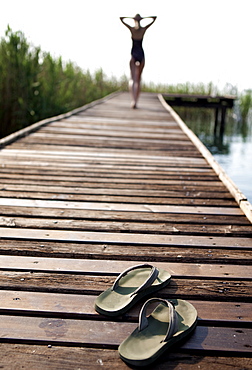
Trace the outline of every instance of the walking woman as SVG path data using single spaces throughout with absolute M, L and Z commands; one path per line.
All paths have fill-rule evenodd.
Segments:
M 146 31 L 151 25 L 155 22 L 156 18 L 155 16 L 147 17 L 142 18 L 139 14 L 136 14 L 134 18 L 130 17 L 120 17 L 120 19 L 125 26 L 130 30 L 132 38 L 132 45 L 131 54 L 130 67 L 131 75 L 130 88 L 132 95 L 133 100 L 132 104 L 132 108 L 137 108 L 137 102 L 139 97 L 140 91 L 140 87 L 141 75 L 144 67 L 145 61 L 144 51 L 142 45 L 143 38 Z M 148 25 L 143 27 L 140 25 L 140 21 L 147 18 L 151 18 L 152 20 Z M 124 21 L 125 18 L 133 19 L 136 22 L 133 28 Z

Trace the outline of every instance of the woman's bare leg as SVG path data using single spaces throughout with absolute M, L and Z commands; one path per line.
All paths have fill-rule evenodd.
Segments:
M 140 62 L 135 62 L 134 58 L 132 58 L 130 62 L 131 77 L 132 79 L 130 82 L 129 86 L 130 88 L 133 100 L 132 104 L 132 108 L 136 108 L 138 99 L 139 98 L 140 90 L 141 75 L 144 67 L 144 61 Z

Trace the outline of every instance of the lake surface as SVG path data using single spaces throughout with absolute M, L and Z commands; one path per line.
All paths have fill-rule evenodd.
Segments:
M 228 175 L 247 198 L 250 203 L 252 203 L 252 120 L 250 116 L 246 122 L 242 122 L 237 119 L 237 115 L 229 113 L 229 114 L 226 120 L 225 132 L 222 138 L 218 135 L 214 136 L 214 110 L 203 109 L 182 108 L 174 108 L 187 125 L 199 138 L 205 145 L 213 155 L 214 157 Z

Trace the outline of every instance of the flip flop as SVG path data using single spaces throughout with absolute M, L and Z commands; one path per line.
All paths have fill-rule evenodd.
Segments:
M 117 278 L 112 286 L 97 297 L 95 301 L 95 308 L 97 312 L 104 315 L 113 316 L 121 315 L 124 313 L 138 301 L 142 298 L 159 290 L 164 287 L 170 282 L 171 276 L 167 271 L 157 268 L 149 264 L 141 264 L 129 268 L 122 272 Z
M 193 305 L 186 301 L 180 299 L 167 301 L 163 299 L 154 298 L 148 300 L 143 306 L 140 312 L 139 319 L 139 325 L 128 338 L 122 342 L 118 349 L 121 359 L 127 363 L 136 366 L 146 366 L 152 363 L 163 353 L 172 346 L 183 339 L 195 329 L 197 320 L 197 312 Z M 153 302 L 159 302 L 158 306 L 153 311 L 148 318 L 146 315 L 146 308 Z

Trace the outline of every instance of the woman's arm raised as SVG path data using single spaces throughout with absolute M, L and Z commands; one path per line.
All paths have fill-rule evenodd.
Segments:
M 127 24 L 127 23 L 123 20 L 127 18 L 128 19 L 132 19 L 132 17 L 120 17 L 121 22 L 127 27 L 130 29 L 133 28 L 131 26 Z
M 148 19 L 149 18 L 154 19 L 146 26 L 145 27 L 146 29 L 150 27 L 155 21 L 157 17 L 155 16 L 148 16 L 150 17 L 145 17 L 142 19 Z

